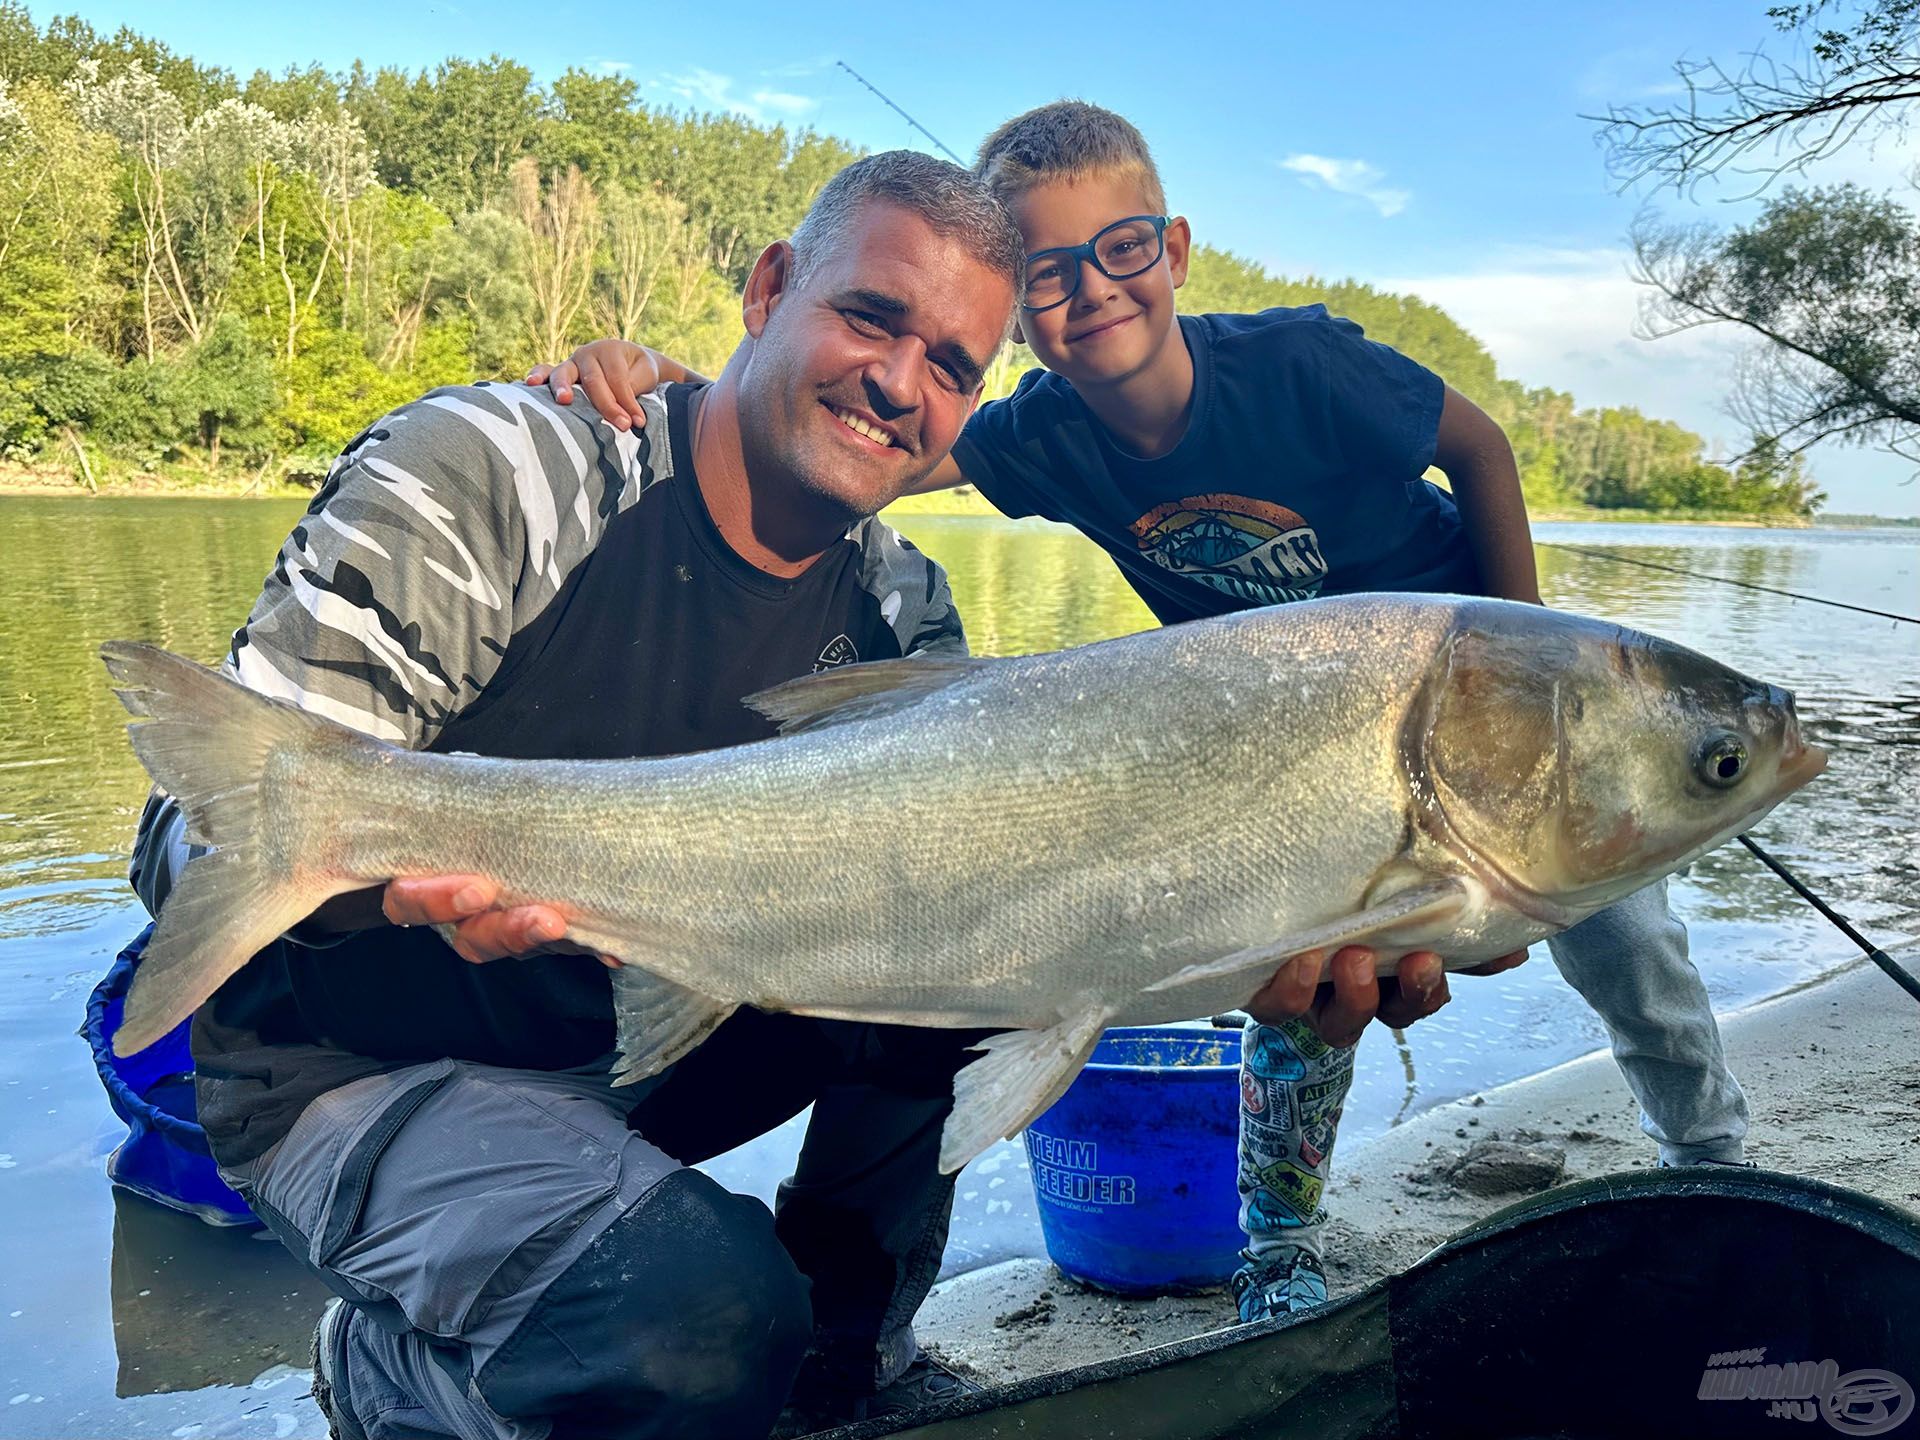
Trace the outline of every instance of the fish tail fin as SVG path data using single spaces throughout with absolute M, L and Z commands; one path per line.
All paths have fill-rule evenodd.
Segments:
M 208 998 L 251 957 L 339 888 L 323 880 L 303 882 L 280 865 L 268 866 L 260 831 L 263 777 L 271 756 L 288 745 L 306 746 L 333 730 L 348 736 L 347 728 L 249 690 L 229 677 L 151 645 L 110 641 L 100 650 L 124 706 L 138 719 L 128 727 L 135 752 L 159 787 L 180 802 L 190 842 L 216 847 L 187 864 L 175 881 L 132 986 L 113 1048 L 120 1056 L 134 1053 L 161 1039 Z

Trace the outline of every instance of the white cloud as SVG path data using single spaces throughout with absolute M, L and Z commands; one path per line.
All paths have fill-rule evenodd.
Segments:
M 780 65 L 761 70 L 759 75 L 770 78 L 793 78 L 810 76 L 833 68 L 837 62 L 832 55 L 819 55 L 814 57 L 787 62 Z
M 804 95 L 762 88 L 752 94 L 752 103 L 761 110 L 795 117 L 803 115 L 815 109 L 819 103 L 816 99 Z
M 1741 354 L 1756 344 L 1732 326 L 1703 327 L 1652 340 L 1639 339 L 1635 331 L 1645 290 L 1629 276 L 1630 253 L 1623 248 L 1508 247 L 1483 269 L 1370 278 L 1368 282 L 1391 292 L 1415 294 L 1441 307 L 1487 347 L 1503 375 L 1531 386 L 1547 386 L 1572 393 L 1580 407 L 1632 406 L 1655 418 L 1672 420 L 1703 436 L 1710 456 L 1739 454 L 1749 437 L 1726 409 Z M 1822 444 L 1809 453 L 1813 475 L 1831 494 L 1831 509 L 1905 515 L 1920 508 L 1920 491 L 1900 484 L 1912 467 L 1880 452 Z
M 1632 105 L 1686 94 L 1685 82 L 1674 69 L 1674 58 L 1653 47 L 1645 46 L 1606 52 L 1591 60 L 1576 83 L 1578 93 L 1584 104 Z
M 629 62 L 607 59 L 600 59 L 592 63 L 600 73 L 607 75 L 617 75 L 629 71 L 633 68 Z
M 703 109 L 731 111 L 759 124 L 799 118 L 817 108 L 818 100 L 804 95 L 762 87 L 746 95 L 736 94 L 737 80 L 732 76 L 697 67 L 689 71 L 659 76 L 652 87 Z
M 1631 405 L 1657 417 L 1674 419 L 1733 448 L 1741 438 L 1723 408 L 1735 357 L 1745 346 L 1731 329 L 1708 327 L 1649 341 L 1634 333 L 1645 291 L 1629 276 L 1630 253 L 1622 248 L 1510 247 L 1485 269 L 1387 278 L 1375 282 L 1387 290 L 1415 294 L 1441 307 L 1488 347 L 1503 375 L 1571 392 L 1582 406 Z
M 1358 197 L 1370 202 L 1383 218 L 1389 218 L 1403 211 L 1411 198 L 1409 191 L 1383 186 L 1384 173 L 1364 160 L 1326 157 L 1298 152 L 1277 162 L 1282 169 L 1301 175 L 1305 183 L 1317 181 L 1333 191 Z

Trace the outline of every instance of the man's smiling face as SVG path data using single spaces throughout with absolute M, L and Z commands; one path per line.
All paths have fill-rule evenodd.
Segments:
M 796 282 L 791 252 L 776 246 L 763 255 L 746 287 L 746 320 L 753 347 L 739 391 L 743 450 L 751 474 L 789 476 L 809 493 L 846 511 L 849 520 L 875 512 L 926 475 L 946 455 L 978 400 L 984 368 L 1004 337 L 1014 299 L 1011 281 L 978 259 L 963 241 L 941 235 L 918 215 L 883 201 L 869 200 L 844 240 L 804 260 Z

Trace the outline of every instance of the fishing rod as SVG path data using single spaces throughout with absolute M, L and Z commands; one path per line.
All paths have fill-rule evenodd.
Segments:
M 1920 980 L 1859 933 L 1846 919 L 1827 904 L 1748 834 L 1743 833 L 1735 837 L 1765 865 L 1865 952 L 1869 958 L 1915 1000 L 1920 1002 Z
M 836 60 L 836 65 L 848 73 L 890 108 L 900 115 L 913 128 L 928 138 L 933 145 L 956 164 L 965 168 L 965 162 L 915 119 L 843 60 Z
M 1719 583 L 1856 612 L 1905 623 L 1920 624 L 1920 617 L 1880 610 L 1807 594 L 1617 554 L 1607 549 L 1588 547 L 1562 542 L 1542 541 L 1545 545 L 1589 556 Z

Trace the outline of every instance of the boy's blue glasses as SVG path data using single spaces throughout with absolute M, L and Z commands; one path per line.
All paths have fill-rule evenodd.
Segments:
M 1030 312 L 1046 311 L 1069 301 L 1080 287 L 1082 263 L 1089 264 L 1112 280 L 1123 280 L 1142 273 L 1158 262 L 1163 252 L 1163 236 L 1169 217 L 1162 215 L 1144 215 L 1124 218 L 1106 226 L 1083 244 L 1037 251 L 1027 257 L 1024 309 Z

